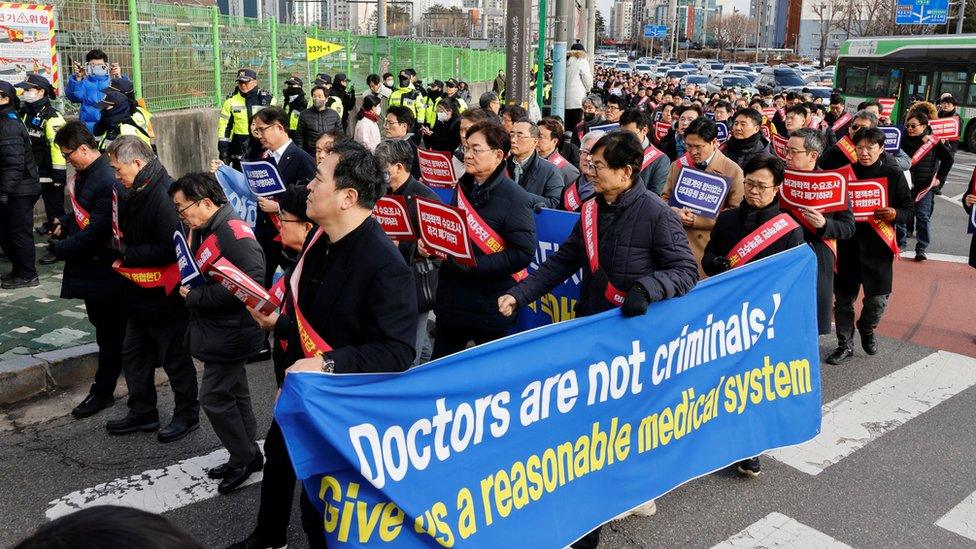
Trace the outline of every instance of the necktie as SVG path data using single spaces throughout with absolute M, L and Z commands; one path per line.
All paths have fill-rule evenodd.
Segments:
M 517 160 L 514 165 L 513 172 L 513 176 L 514 182 L 518 184 L 523 173 L 523 168 Z
M 706 162 L 702 162 L 700 163 L 696 163 L 695 167 L 699 170 L 704 170 L 707 168 L 707 164 Z

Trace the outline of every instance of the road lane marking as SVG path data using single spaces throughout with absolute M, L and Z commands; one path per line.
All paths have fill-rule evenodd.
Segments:
M 769 454 L 775 459 L 810 475 L 816 475 L 875 440 L 955 395 L 976 384 L 976 359 L 944 351 L 939 351 L 875 381 L 823 406 L 821 432 L 815 439 L 802 445 L 778 450 Z
M 974 492 L 938 520 L 935 525 L 964 537 L 972 541 L 976 541 L 976 492 Z
M 132 507 L 155 513 L 163 513 L 206 500 L 218 495 L 217 488 L 219 481 L 207 478 L 207 470 L 222 464 L 228 460 L 229 454 L 224 448 L 208 454 L 185 459 L 167 467 L 148 470 L 136 475 L 120 478 L 88 488 L 73 492 L 50 502 L 45 516 L 50 520 L 66 515 L 78 510 L 99 505 L 114 505 Z M 260 472 L 252 475 L 243 486 L 260 482 L 263 476 Z M 258 444 L 263 447 L 264 441 L 260 440 Z
M 763 548 L 794 548 L 799 547 L 825 549 L 851 549 L 849 545 L 843 543 L 813 528 L 803 524 L 790 517 L 777 512 L 773 512 L 726 540 L 713 546 L 712 549 Z

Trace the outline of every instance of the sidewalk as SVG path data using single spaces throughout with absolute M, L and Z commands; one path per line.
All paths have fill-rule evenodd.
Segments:
M 13 290 L 0 290 L 0 361 L 46 352 L 60 350 L 94 342 L 94 329 L 88 322 L 83 301 L 74 299 L 68 300 L 59 298 L 64 262 L 59 262 L 48 266 L 38 265 L 41 287 Z M 35 235 L 38 260 L 45 252 L 46 238 Z M 0 271 L 6 274 L 10 269 L 10 263 L 3 259 L 0 263 Z

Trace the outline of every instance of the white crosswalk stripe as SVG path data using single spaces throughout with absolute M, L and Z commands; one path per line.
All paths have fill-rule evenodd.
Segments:
M 224 448 L 207 454 L 183 460 L 161 469 L 148 470 L 139 474 L 113 480 L 96 486 L 73 492 L 49 503 L 46 516 L 50 521 L 78 510 L 99 505 L 114 505 L 132 507 L 155 513 L 163 513 L 206 500 L 217 495 L 218 482 L 207 477 L 207 470 L 226 462 L 229 454 Z M 254 484 L 262 479 L 263 475 L 258 473 L 251 476 L 244 485 Z M 257 443 L 263 447 L 264 440 Z
M 940 527 L 976 542 L 976 492 L 974 492 L 938 520 L 935 524 Z
M 814 440 L 799 446 L 781 449 L 770 454 L 774 459 L 811 475 L 816 475 L 880 437 L 964 390 L 976 384 L 976 359 L 943 351 L 938 352 L 866 385 L 824 406 L 821 433 Z
M 782 548 L 841 549 L 845 548 L 850 549 L 849 545 L 843 543 L 822 532 L 801 523 L 794 519 L 780 513 L 773 512 L 726 540 L 713 546 L 712 549 L 757 548 L 771 549 Z
M 970 259 L 966 256 L 961 256 L 926 252 L 926 257 L 931 261 L 940 261 L 954 263 L 967 264 Z M 907 250 L 901 252 L 900 256 L 905 259 L 912 259 L 916 256 L 914 251 Z

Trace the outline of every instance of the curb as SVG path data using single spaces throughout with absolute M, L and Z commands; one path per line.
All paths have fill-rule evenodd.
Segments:
M 93 343 L 0 361 L 0 405 L 12 404 L 52 389 L 67 388 L 87 382 L 93 378 L 98 362 L 97 356 L 98 350 L 97 344 Z

